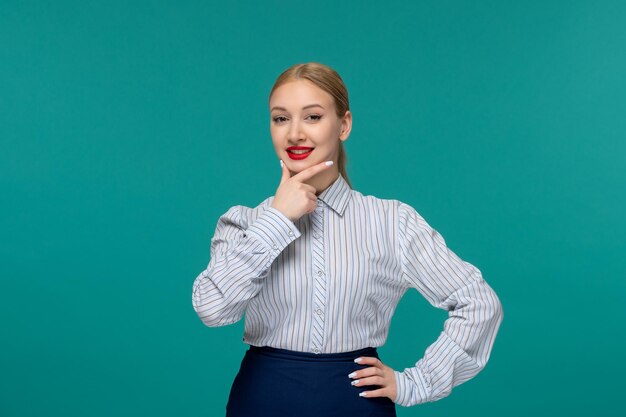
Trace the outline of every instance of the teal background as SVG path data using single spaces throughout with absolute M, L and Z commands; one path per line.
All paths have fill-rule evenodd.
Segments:
M 530 1 L 242 2 L 0 1 L 0 316 L 3 322 L 0 349 L 0 416 L 222 416 L 231 383 L 247 345 L 242 344 L 243 321 L 221 328 L 205 328 L 191 307 L 192 282 L 209 261 L 209 245 L 218 217 L 235 203 L 253 206 L 275 192 L 281 173 L 270 139 L 267 94 L 278 74 L 292 64 L 316 60 L 336 68 L 348 86 L 355 125 L 346 144 L 349 176 L 356 190 L 383 198 L 397 198 L 414 206 L 444 237 L 452 251 L 478 267 L 504 303 L 504 320 L 486 369 L 442 401 L 398 409 L 398 416 L 551 416 L 622 415 L 625 335 L 626 129 L 626 3 L 619 1 Z M 389 339 L 379 351 L 387 364 L 397 370 L 414 365 L 441 331 L 445 312 L 433 308 L 414 290 L 404 296 L 392 321 Z

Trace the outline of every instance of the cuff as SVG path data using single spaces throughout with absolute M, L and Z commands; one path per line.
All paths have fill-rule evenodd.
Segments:
M 429 401 L 431 390 L 428 380 L 418 367 L 414 367 L 412 368 L 407 368 L 402 372 L 394 370 L 396 381 L 396 391 L 397 393 L 395 403 L 402 406 L 407 407 L 427 402 Z
M 255 222 L 248 227 L 246 233 L 254 237 L 259 241 L 263 243 L 270 253 L 274 253 L 277 255 L 281 252 L 293 241 L 300 237 L 301 233 L 294 223 L 279 210 L 270 206 L 257 218 Z

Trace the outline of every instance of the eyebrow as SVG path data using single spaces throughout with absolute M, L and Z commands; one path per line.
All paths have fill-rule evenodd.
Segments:
M 306 106 L 305 106 L 301 109 L 304 109 L 302 110 L 314 107 L 319 107 L 323 109 L 324 109 L 324 107 L 318 104 L 311 104 Z M 269 111 L 279 110 L 286 111 L 288 110 L 284 108 L 279 106 L 275 106 Z

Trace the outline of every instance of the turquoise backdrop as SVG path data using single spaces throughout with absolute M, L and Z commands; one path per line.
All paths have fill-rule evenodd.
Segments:
M 486 370 L 438 402 L 398 409 L 398 416 L 622 416 L 626 285 L 626 3 L 622 1 L 391 1 L 380 2 L 172 1 L 1 1 L 0 6 L 0 314 L 3 323 L 0 347 L 0 415 L 4 417 L 57 416 L 220 416 L 246 346 L 242 343 L 243 321 L 221 328 L 205 328 L 191 306 L 192 282 L 209 261 L 209 245 L 218 217 L 234 204 L 255 205 L 276 191 L 281 171 L 269 136 L 268 92 L 277 75 L 291 64 L 316 60 L 336 68 L 348 86 L 355 125 L 346 144 L 349 176 L 356 190 L 383 198 L 397 198 L 414 206 L 444 237 L 451 250 L 478 267 L 504 303 L 504 320 Z M 388 365 L 400 370 L 414 364 L 441 331 L 445 313 L 432 307 L 413 290 L 399 304 L 386 345 L 378 349 Z

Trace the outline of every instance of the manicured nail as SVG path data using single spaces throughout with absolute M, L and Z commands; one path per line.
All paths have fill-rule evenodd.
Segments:
M 332 161 L 326 161 L 325 165 L 326 164 L 328 166 L 334 165 L 332 164 L 335 163 L 331 160 Z
M 351 378 L 352 378 L 356 376 L 356 372 L 353 372 L 349 374 L 348 377 Z
M 361 392 L 360 391 L 359 396 L 363 397 L 366 396 L 367 396 L 367 392 L 365 391 Z
M 354 359 L 354 362 L 358 363 L 361 362 L 362 358 L 358 358 Z
M 351 385 L 355 385 L 359 383 L 360 380 L 353 380 L 351 383 Z

